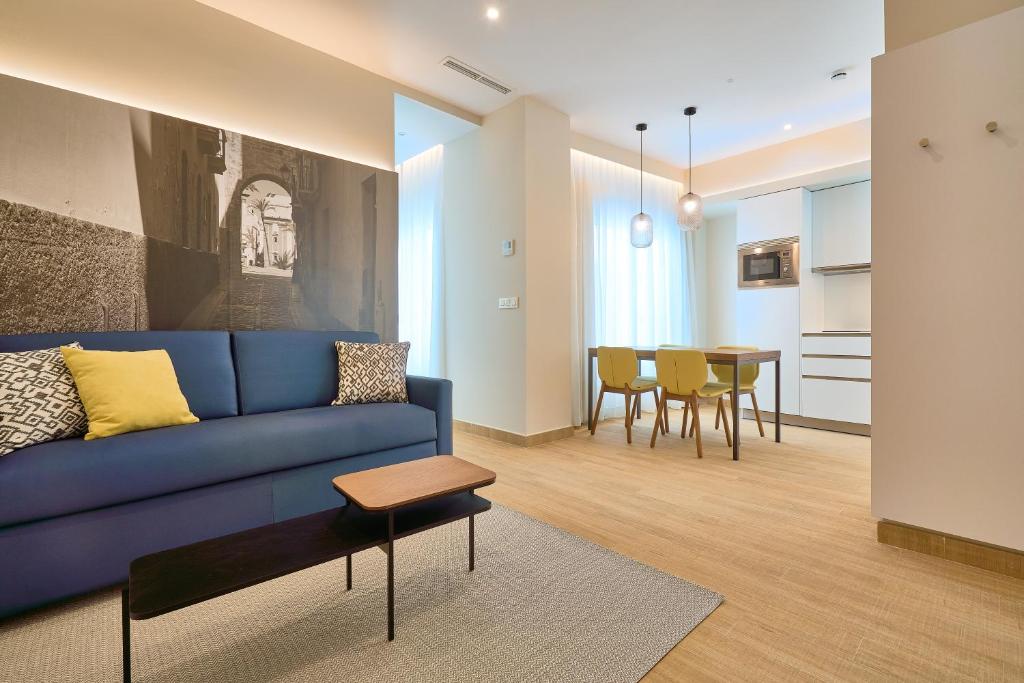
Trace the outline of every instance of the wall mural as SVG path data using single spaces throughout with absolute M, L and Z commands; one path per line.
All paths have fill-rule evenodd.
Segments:
M 0 75 L 0 291 L 0 333 L 150 329 L 354 329 L 378 331 L 385 340 L 397 337 L 397 174 L 208 126 Z

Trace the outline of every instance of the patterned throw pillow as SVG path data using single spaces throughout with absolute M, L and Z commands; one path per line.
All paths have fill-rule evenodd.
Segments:
M 17 449 L 49 441 L 79 436 L 85 433 L 88 423 L 86 413 L 69 370 L 59 348 L 0 353 L 0 457 Z M 81 348 L 77 342 L 68 346 Z
M 337 399 L 331 405 L 345 405 L 371 403 L 408 403 L 408 398 L 405 374 L 410 343 L 354 343 L 337 341 L 339 386 Z

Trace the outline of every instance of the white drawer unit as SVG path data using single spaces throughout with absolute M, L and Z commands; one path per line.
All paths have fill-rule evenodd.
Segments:
M 822 379 L 803 377 L 801 381 L 801 391 L 802 413 L 804 417 L 861 424 L 871 424 L 871 386 L 870 381 L 832 379 Z
M 869 333 L 803 333 L 801 337 L 801 415 L 810 418 L 867 425 L 871 419 L 871 338 Z
M 845 378 L 871 379 L 871 360 L 852 357 L 821 357 L 809 356 L 805 354 L 801 360 L 801 372 L 803 376 L 817 376 Z
M 801 354 L 853 356 L 871 357 L 871 336 L 866 333 L 803 333 L 801 343 Z

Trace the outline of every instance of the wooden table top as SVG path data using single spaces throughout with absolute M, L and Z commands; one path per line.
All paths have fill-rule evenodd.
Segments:
M 335 488 L 362 509 L 370 511 L 386 511 L 429 499 L 478 488 L 494 483 L 496 476 L 494 472 L 450 455 L 440 455 L 352 473 L 335 477 L 332 481 Z
M 733 349 L 686 347 L 669 347 L 671 348 L 697 350 L 704 352 L 707 362 L 730 365 L 742 365 L 774 361 L 781 359 L 781 350 L 761 349 L 756 351 Z M 653 360 L 659 347 L 651 346 L 638 346 L 633 348 L 640 360 Z M 598 347 L 589 347 L 589 357 L 596 357 Z

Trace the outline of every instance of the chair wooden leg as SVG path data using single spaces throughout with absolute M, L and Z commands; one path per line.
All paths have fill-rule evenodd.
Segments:
M 696 423 L 692 418 L 689 431 L 689 437 L 694 437 L 696 428 Z M 695 417 L 699 409 L 699 400 L 694 404 L 693 412 Z
M 692 396 L 693 410 L 693 424 L 692 429 L 695 429 L 696 439 L 696 446 L 698 458 L 703 458 L 702 443 L 700 427 L 699 406 L 697 395 L 695 391 Z
M 625 391 L 625 405 L 626 411 L 625 420 L 625 424 L 627 439 L 627 444 L 632 444 L 632 431 L 633 413 L 632 415 L 633 407 L 631 400 L 631 393 L 628 387 Z
M 762 422 L 761 416 L 756 398 L 756 394 L 751 390 L 750 395 L 756 421 L 759 431 L 761 437 L 765 437 L 765 431 Z
M 728 418 L 728 412 L 725 407 L 723 399 L 719 397 L 719 409 L 722 417 L 727 445 L 728 447 L 732 446 L 733 439 Z
M 689 415 L 689 410 L 690 406 L 688 398 L 684 403 L 684 410 L 681 431 L 681 438 L 686 438 L 687 432 L 687 426 Z
M 723 409 L 722 403 L 722 399 L 719 398 L 716 405 L 715 430 L 718 430 L 720 427 L 720 422 Z
M 657 392 L 655 392 L 656 402 L 656 407 L 655 424 L 653 429 L 650 443 L 650 447 L 654 448 L 659 431 L 662 427 L 663 423 L 662 418 L 666 408 L 666 401 L 658 396 Z
M 662 433 L 666 435 L 670 433 L 669 412 L 667 401 L 667 390 L 663 390 L 662 395 L 666 398 L 663 398 L 665 405 L 662 415 L 663 430 Z
M 604 384 L 602 383 L 592 418 L 591 423 L 591 434 L 593 435 L 596 431 L 596 430 L 600 416 L 600 412 L 605 392 Z

